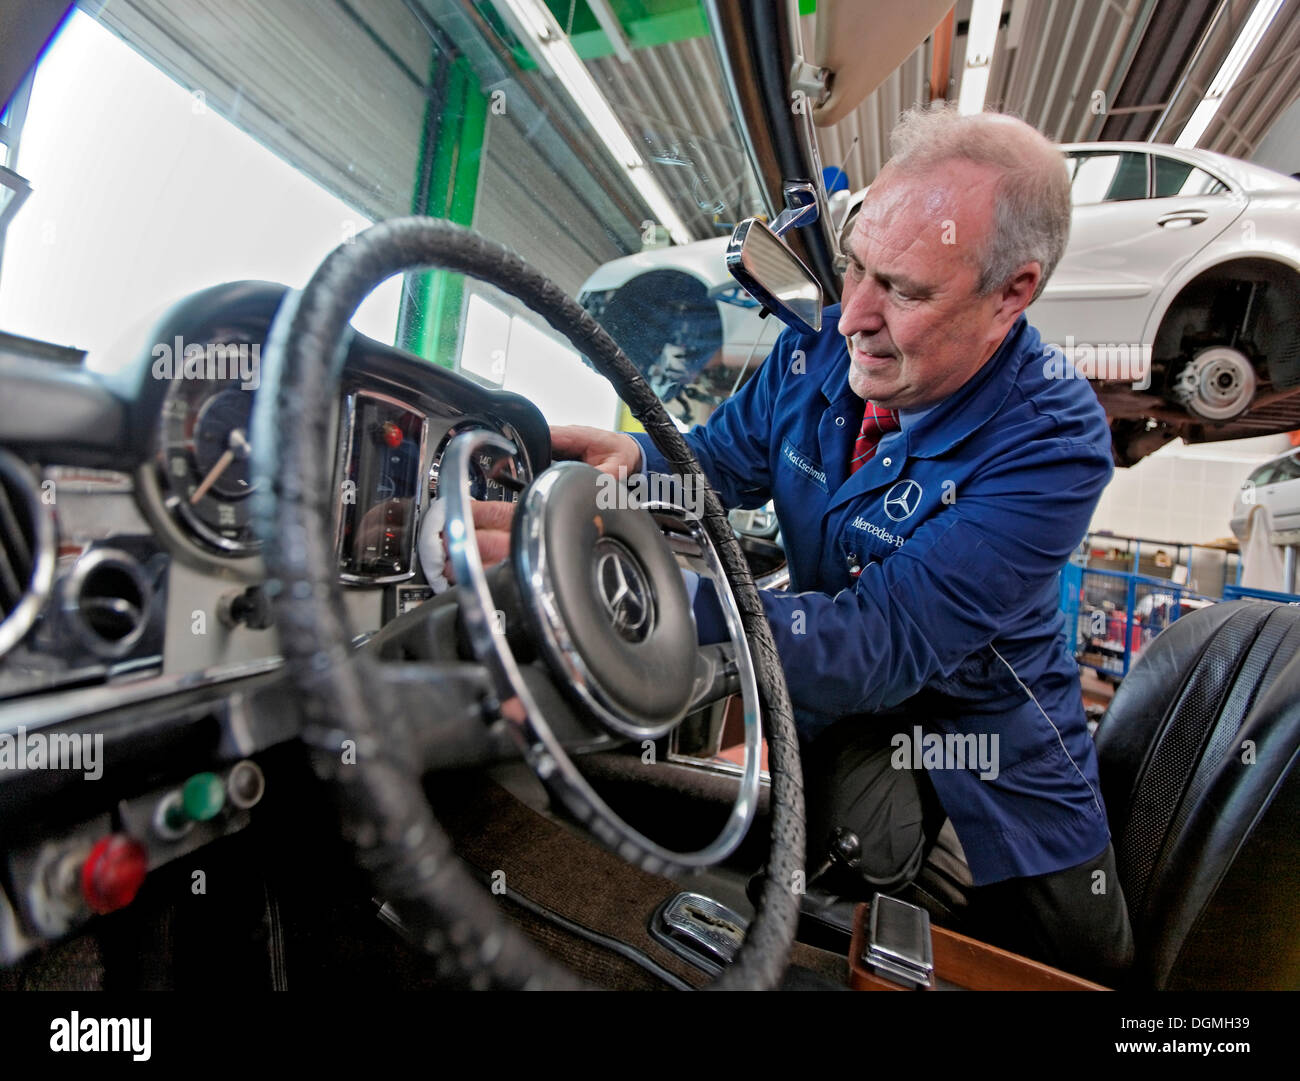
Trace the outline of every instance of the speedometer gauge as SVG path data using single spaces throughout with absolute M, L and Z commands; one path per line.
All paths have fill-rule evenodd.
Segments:
M 257 550 L 260 545 L 251 528 L 248 498 L 255 488 L 250 475 L 249 425 L 254 395 L 238 379 L 176 378 L 172 380 L 163 404 L 158 464 L 168 510 L 207 547 L 224 554 L 241 557 Z
M 522 440 L 508 425 L 502 426 L 475 420 L 464 420 L 451 427 L 435 452 L 429 476 L 430 495 L 436 498 L 439 491 L 441 461 L 447 445 L 455 436 L 474 430 L 498 431 L 521 449 L 513 456 L 491 447 L 482 448 L 471 460 L 470 495 L 473 500 L 493 502 L 513 502 L 530 478 L 527 461 L 522 448 Z

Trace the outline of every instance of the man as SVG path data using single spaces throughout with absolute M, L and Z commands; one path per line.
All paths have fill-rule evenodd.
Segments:
M 1077 668 L 1064 639 L 1057 574 L 1083 536 L 1112 470 L 1107 420 L 1086 382 L 1048 377 L 1060 368 L 1023 315 L 1062 255 L 1070 226 L 1069 183 L 1059 151 L 1029 126 L 1009 117 L 914 109 L 892 134 L 893 156 L 871 187 L 851 236 L 842 306 L 828 309 L 819 335 L 784 331 L 762 369 L 687 438 L 725 506 L 775 504 L 789 560 L 792 589 L 763 595 L 807 749 L 849 790 L 838 810 L 860 816 L 869 859 L 914 873 L 914 853 L 880 822 L 920 826 L 910 767 L 924 767 L 964 849 L 987 932 L 1008 945 L 1078 973 L 1116 980 L 1131 959 L 1132 941 L 1100 793 L 1094 748 L 1085 726 Z M 606 471 L 664 470 L 665 462 L 648 440 L 583 428 L 556 428 L 555 456 L 579 458 Z M 810 828 L 810 856 L 823 842 Z M 810 806 L 820 793 L 810 777 Z

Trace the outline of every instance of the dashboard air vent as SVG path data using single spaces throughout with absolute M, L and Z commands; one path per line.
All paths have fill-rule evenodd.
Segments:
M 25 463 L 7 451 L 0 450 L 0 656 L 22 640 L 31 628 L 49 596 L 55 572 L 54 532 L 52 513 L 41 501 L 32 471 Z
M 123 551 L 107 548 L 93 548 L 80 557 L 64 586 L 64 605 L 82 642 L 98 655 L 111 658 L 123 656 L 135 646 L 147 626 L 153 591 L 135 558 Z

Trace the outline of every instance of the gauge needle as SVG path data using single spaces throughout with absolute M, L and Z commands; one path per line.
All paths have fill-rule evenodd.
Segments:
M 236 428 L 231 431 L 228 440 L 228 447 L 201 482 L 190 498 L 191 505 L 196 504 L 200 501 L 229 465 L 238 457 L 246 457 L 250 447 L 241 429 Z

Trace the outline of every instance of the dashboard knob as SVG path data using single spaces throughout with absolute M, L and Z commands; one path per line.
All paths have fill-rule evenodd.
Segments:
M 253 585 L 239 593 L 233 593 L 223 596 L 218 603 L 218 615 L 222 622 L 232 627 L 242 624 L 250 629 L 263 630 L 270 627 L 272 620 L 269 601 L 261 586 Z
M 147 875 L 148 859 L 146 850 L 138 841 L 121 834 L 113 834 L 99 840 L 92 848 L 81 870 L 81 890 L 88 908 L 94 913 L 104 914 L 118 910 L 131 903 Z

